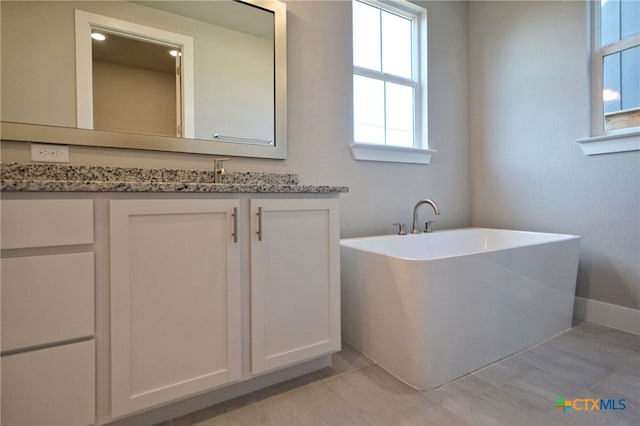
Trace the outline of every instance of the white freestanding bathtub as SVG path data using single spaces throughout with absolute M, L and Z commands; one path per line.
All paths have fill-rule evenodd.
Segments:
M 344 340 L 403 381 L 416 388 L 425 389 L 436 387 L 551 337 L 571 327 L 579 251 L 578 236 L 478 228 L 470 228 L 413 235 L 341 239 L 342 303 L 342 323 Z

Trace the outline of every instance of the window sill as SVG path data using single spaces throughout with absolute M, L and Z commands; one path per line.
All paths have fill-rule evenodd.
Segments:
M 634 151 L 640 151 L 640 129 L 635 130 L 610 134 L 586 138 L 577 140 L 581 147 L 585 155 L 594 155 Z
M 423 164 L 429 164 L 432 156 L 436 151 L 431 149 L 424 149 L 401 147 L 374 144 L 358 143 L 352 143 L 350 147 L 354 160 L 390 162 L 404 163 Z

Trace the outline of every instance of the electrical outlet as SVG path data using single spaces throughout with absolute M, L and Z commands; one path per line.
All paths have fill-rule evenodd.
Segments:
M 69 153 L 68 146 L 64 145 L 35 144 L 31 144 L 31 161 L 38 162 L 54 162 L 69 163 Z

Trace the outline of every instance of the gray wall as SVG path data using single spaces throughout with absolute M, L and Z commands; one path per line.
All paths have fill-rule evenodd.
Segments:
M 640 308 L 640 152 L 611 154 L 586 157 L 574 140 L 589 136 L 589 109 L 587 59 L 586 4 L 577 1 L 532 2 L 469 2 L 470 128 L 472 199 L 472 225 L 489 226 L 576 234 L 582 236 L 577 296 L 635 308 Z

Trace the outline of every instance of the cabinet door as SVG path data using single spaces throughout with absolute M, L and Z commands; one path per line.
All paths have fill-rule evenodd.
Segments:
M 204 391 L 239 379 L 241 374 L 239 246 L 234 237 L 238 205 L 238 200 L 183 200 L 115 200 L 110 202 L 112 411 L 114 417 Z
M 338 199 L 253 199 L 251 203 L 251 266 L 252 370 L 254 374 L 292 364 L 336 351 L 340 349 L 339 228 Z

